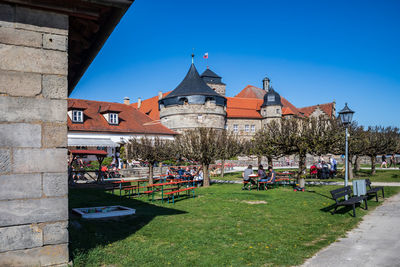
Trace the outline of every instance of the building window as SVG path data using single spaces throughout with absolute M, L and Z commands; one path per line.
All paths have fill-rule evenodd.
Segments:
M 118 124 L 118 114 L 116 113 L 110 113 L 109 116 L 109 123 L 112 124 Z
M 280 114 L 280 110 L 278 109 L 276 109 L 276 113 L 279 114 Z
M 225 130 L 228 130 L 228 126 L 229 125 L 225 124 Z
M 238 126 L 239 125 L 235 124 L 233 126 L 233 132 L 238 132 Z
M 197 119 L 199 119 L 197 120 L 201 122 L 203 119 L 203 117 L 200 113 L 200 115 L 198 115 Z
M 250 129 L 249 125 L 245 125 L 245 132 L 249 132 L 250 130 Z
M 73 110 L 72 113 L 72 121 L 75 122 L 83 122 L 83 111 L 79 110 Z
M 255 132 L 255 125 L 251 125 L 251 132 Z

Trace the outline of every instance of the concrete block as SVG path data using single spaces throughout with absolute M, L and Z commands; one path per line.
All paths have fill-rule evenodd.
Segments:
M 11 174 L 9 175 L 0 175 L 0 200 L 8 200 L 30 198 L 38 198 L 42 197 L 42 178 L 40 174 Z
M 47 98 L 58 99 L 67 99 L 68 84 L 67 77 L 68 76 L 57 75 L 43 75 L 42 86 L 42 92 L 43 96 Z
M 52 245 L 41 247 L 23 250 L 7 251 L 9 252 L 0 253 L 0 266 L 26 267 L 32 267 L 43 266 L 56 265 L 67 264 L 69 259 L 68 248 L 68 244 L 62 244 L 58 245 Z
M 19 45 L 30 47 L 38 47 L 38 48 L 42 47 L 42 39 L 43 34 L 38 32 L 29 31 L 25 30 L 21 30 L 12 28 L 4 27 L 0 27 L 0 43 L 6 44 Z
M 67 229 L 68 225 L 68 221 L 63 221 L 65 222 L 50 223 L 44 224 L 41 226 L 43 230 L 43 243 L 44 245 L 55 244 L 59 244 L 68 243 L 68 231 Z
M 6 252 L 4 251 L 23 249 L 27 248 L 31 248 L 43 246 L 43 236 L 42 229 L 36 224 L 29 225 L 6 227 L 0 228 L 0 252 Z
M 5 27 L 13 27 L 14 23 L 15 15 L 15 9 L 13 6 L 6 4 L 0 4 L 0 26 Z
M 52 100 L 40 98 L 30 98 L 14 97 L 0 96 L 0 122 L 62 122 L 66 123 L 67 119 L 67 113 L 66 115 L 67 105 L 67 100 Z
M 37 124 L 15 123 L 9 124 L 0 124 L 0 147 L 24 147 L 41 148 L 41 125 Z
M 42 86 L 42 78 L 40 74 L 9 71 L 0 70 L 0 93 L 4 93 L 13 96 L 35 96 L 41 93 Z
M 68 173 L 66 172 L 64 173 L 47 173 L 43 174 L 43 192 L 47 197 L 66 196 L 67 196 L 68 192 Z
M 20 149 L 16 148 L 18 149 L 14 149 L 13 156 L 13 173 L 23 173 L 46 172 L 57 172 L 59 173 L 67 171 L 67 149 Z
M 65 52 L 50 50 L 46 50 L 35 48 L 26 47 L 2 44 L 0 44 L 0 58 L 2 59 L 0 62 L 0 69 L 4 70 L 8 70 L 26 72 L 30 72 L 48 74 L 56 74 L 67 75 L 68 67 L 67 53 Z
M 47 34 L 43 34 L 43 48 L 48 49 L 63 51 L 67 51 L 68 43 L 68 39 L 67 37 L 63 35 Z
M 11 159 L 10 150 L 8 149 L 0 149 L 0 173 L 7 173 L 11 171 Z
M 53 33 L 57 34 L 68 35 L 68 15 L 65 15 L 57 13 L 41 10 L 28 8 L 17 5 L 15 15 L 15 27 L 18 28 L 26 29 L 35 31 Z
M 5 226 L 17 225 L 35 223 L 59 221 L 68 220 L 68 198 L 43 198 L 41 199 L 15 200 L 4 201 L 0 201 L 0 227 Z
M 67 145 L 67 125 L 65 124 L 43 124 L 43 147 L 48 148 L 65 147 L 66 149 Z

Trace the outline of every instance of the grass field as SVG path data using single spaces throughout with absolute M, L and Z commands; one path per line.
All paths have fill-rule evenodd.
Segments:
M 367 212 L 357 207 L 357 218 L 353 218 L 350 209 L 340 209 L 337 214 L 331 215 L 329 211 L 334 203 L 328 192 L 336 187 L 329 186 L 309 186 L 306 192 L 293 192 L 290 187 L 259 191 L 241 191 L 241 185 L 233 184 L 224 184 L 198 189 L 196 198 L 184 198 L 173 204 L 163 204 L 159 201 L 151 203 L 145 197 L 133 199 L 120 198 L 98 189 L 70 189 L 69 196 L 70 208 L 109 205 L 117 204 L 135 208 L 138 214 L 126 218 L 95 221 L 88 221 L 72 217 L 70 228 L 70 249 L 74 266 L 261 266 L 285 266 L 298 265 L 357 225 L 361 218 Z M 400 188 L 385 188 L 386 197 L 398 192 Z M 370 199 L 368 205 L 371 211 L 378 204 Z
M 361 169 L 353 179 L 364 179 L 369 178 L 373 182 L 400 182 L 400 170 L 376 170 L 376 174 L 372 176 L 370 170 Z M 242 180 L 242 172 L 234 172 L 230 173 L 226 173 L 223 177 L 213 177 L 210 179 L 227 180 Z M 344 181 L 344 177 L 339 173 L 336 178 L 324 180 L 314 179 L 306 179 L 306 181 Z M 286 169 L 289 171 L 294 172 L 298 171 L 295 169 Z M 285 169 L 278 169 L 277 172 L 281 172 Z

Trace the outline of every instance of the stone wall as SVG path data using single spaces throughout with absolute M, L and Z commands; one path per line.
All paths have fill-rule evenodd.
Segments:
M 228 118 L 227 121 L 226 126 L 227 124 L 227 130 L 232 131 L 234 131 L 234 125 L 238 125 L 237 126 L 238 131 L 236 133 L 240 134 L 238 135 L 245 138 L 249 138 L 249 139 L 255 135 L 255 133 L 261 129 L 261 119 L 252 119 Z M 246 125 L 250 126 L 248 127 L 249 131 L 246 131 Z M 254 133 L 252 130 L 252 125 L 254 125 Z
M 68 263 L 68 196 L 67 173 L 67 127 L 66 123 L 68 58 L 67 54 L 68 16 L 12 5 L 0 4 L 0 209 L 0 266 L 44 266 Z
M 207 85 L 219 94 L 223 96 L 225 96 L 226 92 L 226 85 L 222 84 L 219 84 L 207 83 Z
M 206 103 L 205 105 L 193 104 L 180 105 L 172 106 L 161 108 L 160 113 L 160 119 L 162 124 L 170 129 L 179 131 L 181 130 L 200 127 L 210 127 L 218 129 L 224 129 L 225 123 L 225 119 L 226 113 L 224 107 L 216 105 L 212 103 Z

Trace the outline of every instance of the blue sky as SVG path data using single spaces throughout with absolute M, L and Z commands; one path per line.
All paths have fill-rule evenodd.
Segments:
M 267 75 L 278 92 L 296 106 L 300 107 L 336 101 L 338 111 L 343 108 L 345 101 L 355 112 L 354 119 L 363 125 L 400 126 L 399 102 L 400 98 L 400 1 L 394 0 L 368 1 L 364 0 L 306 1 L 276 1 L 180 0 L 136 0 L 116 28 L 73 92 L 69 97 L 115 102 L 122 102 L 126 95 L 135 103 L 138 97 L 144 99 L 154 96 L 159 92 L 173 90 L 183 79 L 190 66 L 192 49 L 195 54 L 195 64 L 200 74 L 206 67 L 206 62 L 202 57 L 205 52 L 209 53 L 208 66 L 219 75 L 227 85 L 227 96 L 234 96 L 247 85 L 262 87 L 262 79 Z

